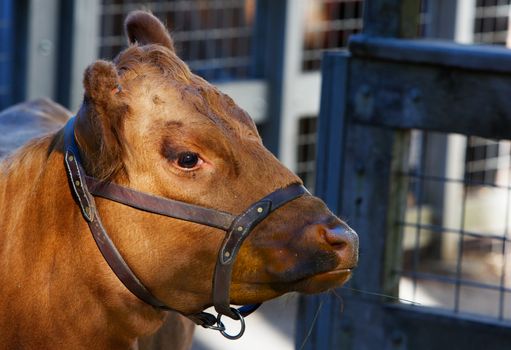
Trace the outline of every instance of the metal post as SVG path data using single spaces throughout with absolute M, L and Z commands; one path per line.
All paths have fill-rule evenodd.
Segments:
M 417 32 L 417 25 L 419 21 L 420 0 L 366 0 L 364 8 L 364 34 L 383 37 L 394 37 L 411 38 L 416 36 Z
M 467 144 L 467 137 L 459 135 L 449 135 L 447 138 L 447 146 L 445 151 L 446 161 L 445 177 L 455 179 L 463 179 L 465 175 L 465 156 Z M 475 0 L 457 0 L 455 15 L 454 25 L 452 40 L 463 43 L 471 43 L 473 39 L 475 5 Z M 451 186 L 445 186 L 444 191 L 443 211 L 442 220 L 442 227 L 460 229 L 463 212 L 463 208 L 458 204 L 463 202 L 463 186 L 451 184 Z M 454 235 L 444 234 L 442 237 L 441 254 L 442 258 L 447 261 L 453 261 L 456 257 L 460 237 Z
M 257 11 L 256 30 L 254 38 L 255 44 L 256 64 L 255 62 L 256 71 L 265 77 L 268 84 L 267 97 L 268 104 L 266 121 L 258 126 L 264 143 L 277 157 L 279 154 L 279 139 L 281 124 L 282 94 L 283 90 L 284 49 L 286 39 L 285 34 L 287 1 L 258 0 L 257 3 Z
M 83 93 L 82 79 L 85 68 L 95 61 L 98 55 L 98 49 L 100 10 L 100 0 L 74 0 L 73 18 L 72 27 L 71 56 L 70 91 L 70 101 L 69 106 L 72 111 L 76 111 L 82 101 Z
M 476 0 L 458 0 L 457 2 L 454 39 L 456 42 L 463 43 L 472 43 L 474 35 L 474 23 L 476 4 Z
M 306 4 L 306 0 L 294 0 L 288 2 L 286 17 L 285 38 L 283 82 L 281 120 L 280 144 L 279 147 L 280 151 L 279 155 L 282 162 L 291 169 L 295 169 L 297 157 L 295 148 L 297 144 L 298 128 L 293 106 L 293 99 L 305 97 L 297 96 L 299 92 L 295 90 L 296 78 L 301 71 L 303 36 L 303 24 Z
M 307 7 L 310 1 L 304 0 L 288 1 L 286 19 L 283 82 L 281 118 L 281 126 L 279 152 L 280 158 L 286 166 L 293 170 L 297 170 L 297 149 L 299 133 L 298 125 L 300 118 L 314 116 L 318 114 L 320 103 L 320 93 L 321 77 L 319 72 L 303 72 L 302 68 L 304 44 L 305 29 L 303 24 L 306 20 L 305 16 L 307 12 Z
M 30 0 L 28 12 L 28 31 L 27 40 L 28 44 L 27 55 L 27 85 L 26 98 L 31 99 L 42 97 L 54 98 L 56 85 L 55 83 L 57 55 L 56 54 L 56 46 L 58 39 L 58 24 L 59 0 Z
M 473 28 L 475 4 L 475 0 L 432 0 L 429 9 L 431 21 L 427 29 L 427 35 L 433 38 L 451 40 L 466 43 L 471 42 L 473 38 Z M 447 178 L 463 179 L 465 166 L 466 137 L 458 135 L 428 134 L 426 167 L 431 173 L 441 174 Z M 460 226 L 462 212 L 458 204 L 462 202 L 464 192 L 460 186 L 446 186 L 443 182 L 424 183 L 425 189 L 425 202 L 433 206 L 433 224 L 438 224 L 443 227 L 456 228 Z M 458 237 L 446 234 L 441 236 L 440 249 L 442 259 L 455 259 L 457 251 Z M 454 13 L 455 19 L 451 18 Z

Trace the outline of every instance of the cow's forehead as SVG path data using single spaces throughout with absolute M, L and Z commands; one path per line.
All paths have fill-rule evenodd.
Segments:
M 191 72 L 183 61 L 178 58 L 174 53 L 154 45 L 150 45 L 150 50 L 145 47 L 131 47 L 119 55 L 116 60 L 117 66 L 123 77 L 124 82 L 133 87 L 138 92 L 131 96 L 138 99 L 143 92 L 147 102 L 156 105 L 160 104 L 167 105 L 163 108 L 179 108 L 188 110 L 193 109 L 197 117 L 206 118 L 235 132 L 258 137 L 257 129 L 249 115 L 242 109 L 228 96 L 206 81 Z

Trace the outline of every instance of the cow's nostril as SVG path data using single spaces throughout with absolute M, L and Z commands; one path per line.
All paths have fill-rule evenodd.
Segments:
M 349 257 L 357 255 L 358 249 L 358 236 L 352 229 L 345 225 L 336 226 L 332 228 L 322 225 L 321 224 L 320 230 L 324 240 L 331 246 L 339 253 L 343 256 Z
M 322 253 L 328 252 L 329 257 L 333 257 L 332 252 L 336 255 L 338 264 L 334 269 L 350 269 L 356 267 L 358 263 L 359 240 L 357 233 L 344 223 L 338 223 L 334 224 L 322 222 L 307 226 L 304 233 L 304 237 L 307 241 L 307 244 Z
M 336 249 L 341 249 L 348 245 L 348 240 L 349 238 L 345 228 L 341 227 L 336 227 L 332 229 L 324 227 L 323 230 L 323 235 L 327 243 L 328 243 Z

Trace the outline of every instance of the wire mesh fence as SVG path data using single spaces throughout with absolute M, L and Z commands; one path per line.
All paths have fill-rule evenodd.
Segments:
M 474 23 L 474 42 L 480 43 L 505 45 L 508 40 L 509 20 L 511 5 L 511 0 L 477 0 L 476 5 Z
M 319 70 L 322 52 L 326 49 L 342 48 L 346 46 L 350 35 L 360 32 L 362 28 L 363 0 L 308 0 L 306 9 L 305 20 L 305 30 L 303 42 L 302 63 L 302 70 L 307 71 Z
M 314 71 L 320 68 L 322 54 L 324 50 L 345 48 L 351 35 L 358 33 L 363 29 L 363 14 L 364 0 L 308 0 L 305 12 L 305 28 L 303 41 L 302 62 L 302 71 Z M 419 26 L 417 30 L 418 36 L 423 36 L 430 21 L 430 15 L 428 11 L 428 0 L 420 0 L 420 9 Z
M 306 187 L 312 192 L 314 191 L 315 177 L 316 153 L 317 122 L 317 116 L 307 116 L 299 119 L 299 125 L 298 132 L 299 134 L 297 144 L 297 167 L 296 171 L 298 176 L 302 179 Z
M 255 0 L 187 0 L 153 1 L 113 0 L 103 0 L 101 8 L 101 24 L 99 46 L 100 57 L 111 59 L 121 50 L 127 46 L 122 24 L 125 17 L 130 11 L 140 9 L 150 10 L 170 28 L 176 49 L 180 57 L 184 59 L 193 71 L 209 80 L 235 80 L 251 78 L 255 76 L 254 58 L 252 44 L 255 18 L 256 4 Z
M 395 175 L 406 180 L 408 184 L 405 217 L 398 222 L 403 234 L 403 263 L 401 271 L 400 297 L 422 305 L 445 309 L 457 314 L 473 314 L 507 322 L 511 322 L 511 222 L 511 157 L 508 151 L 502 154 L 499 167 L 490 174 L 473 171 L 471 161 L 466 161 L 470 156 L 470 148 L 466 148 L 467 138 L 460 135 L 445 135 L 415 131 L 412 138 L 412 150 L 410 154 L 409 168 Z M 453 155 L 448 152 L 440 157 L 435 146 L 443 139 L 449 148 L 461 150 L 462 154 Z M 510 141 L 499 141 L 507 147 L 511 145 Z

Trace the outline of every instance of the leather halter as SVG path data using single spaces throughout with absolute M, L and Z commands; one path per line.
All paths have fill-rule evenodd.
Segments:
M 249 305 L 236 309 L 230 307 L 229 292 L 234 261 L 242 244 L 254 228 L 272 212 L 289 202 L 301 196 L 310 194 L 305 187 L 295 184 L 275 191 L 253 204 L 238 216 L 221 211 L 161 197 L 141 192 L 110 182 L 103 182 L 86 175 L 80 157 L 80 151 L 76 142 L 74 132 L 75 116 L 67 122 L 64 131 L 65 155 L 65 164 L 70 185 L 74 193 L 83 215 L 88 224 L 98 248 L 113 271 L 130 292 L 146 303 L 160 309 L 176 311 L 154 296 L 150 291 L 137 277 L 120 254 L 103 226 L 93 196 L 100 197 L 148 212 L 218 228 L 227 232 L 218 255 L 213 282 L 213 304 L 219 315 L 217 316 L 204 312 L 186 316 L 199 325 L 221 331 L 224 336 L 234 339 L 241 336 L 242 332 L 236 336 L 226 334 L 220 316 L 224 315 L 242 322 L 242 331 L 244 327 L 243 318 L 257 309 L 261 304 Z

